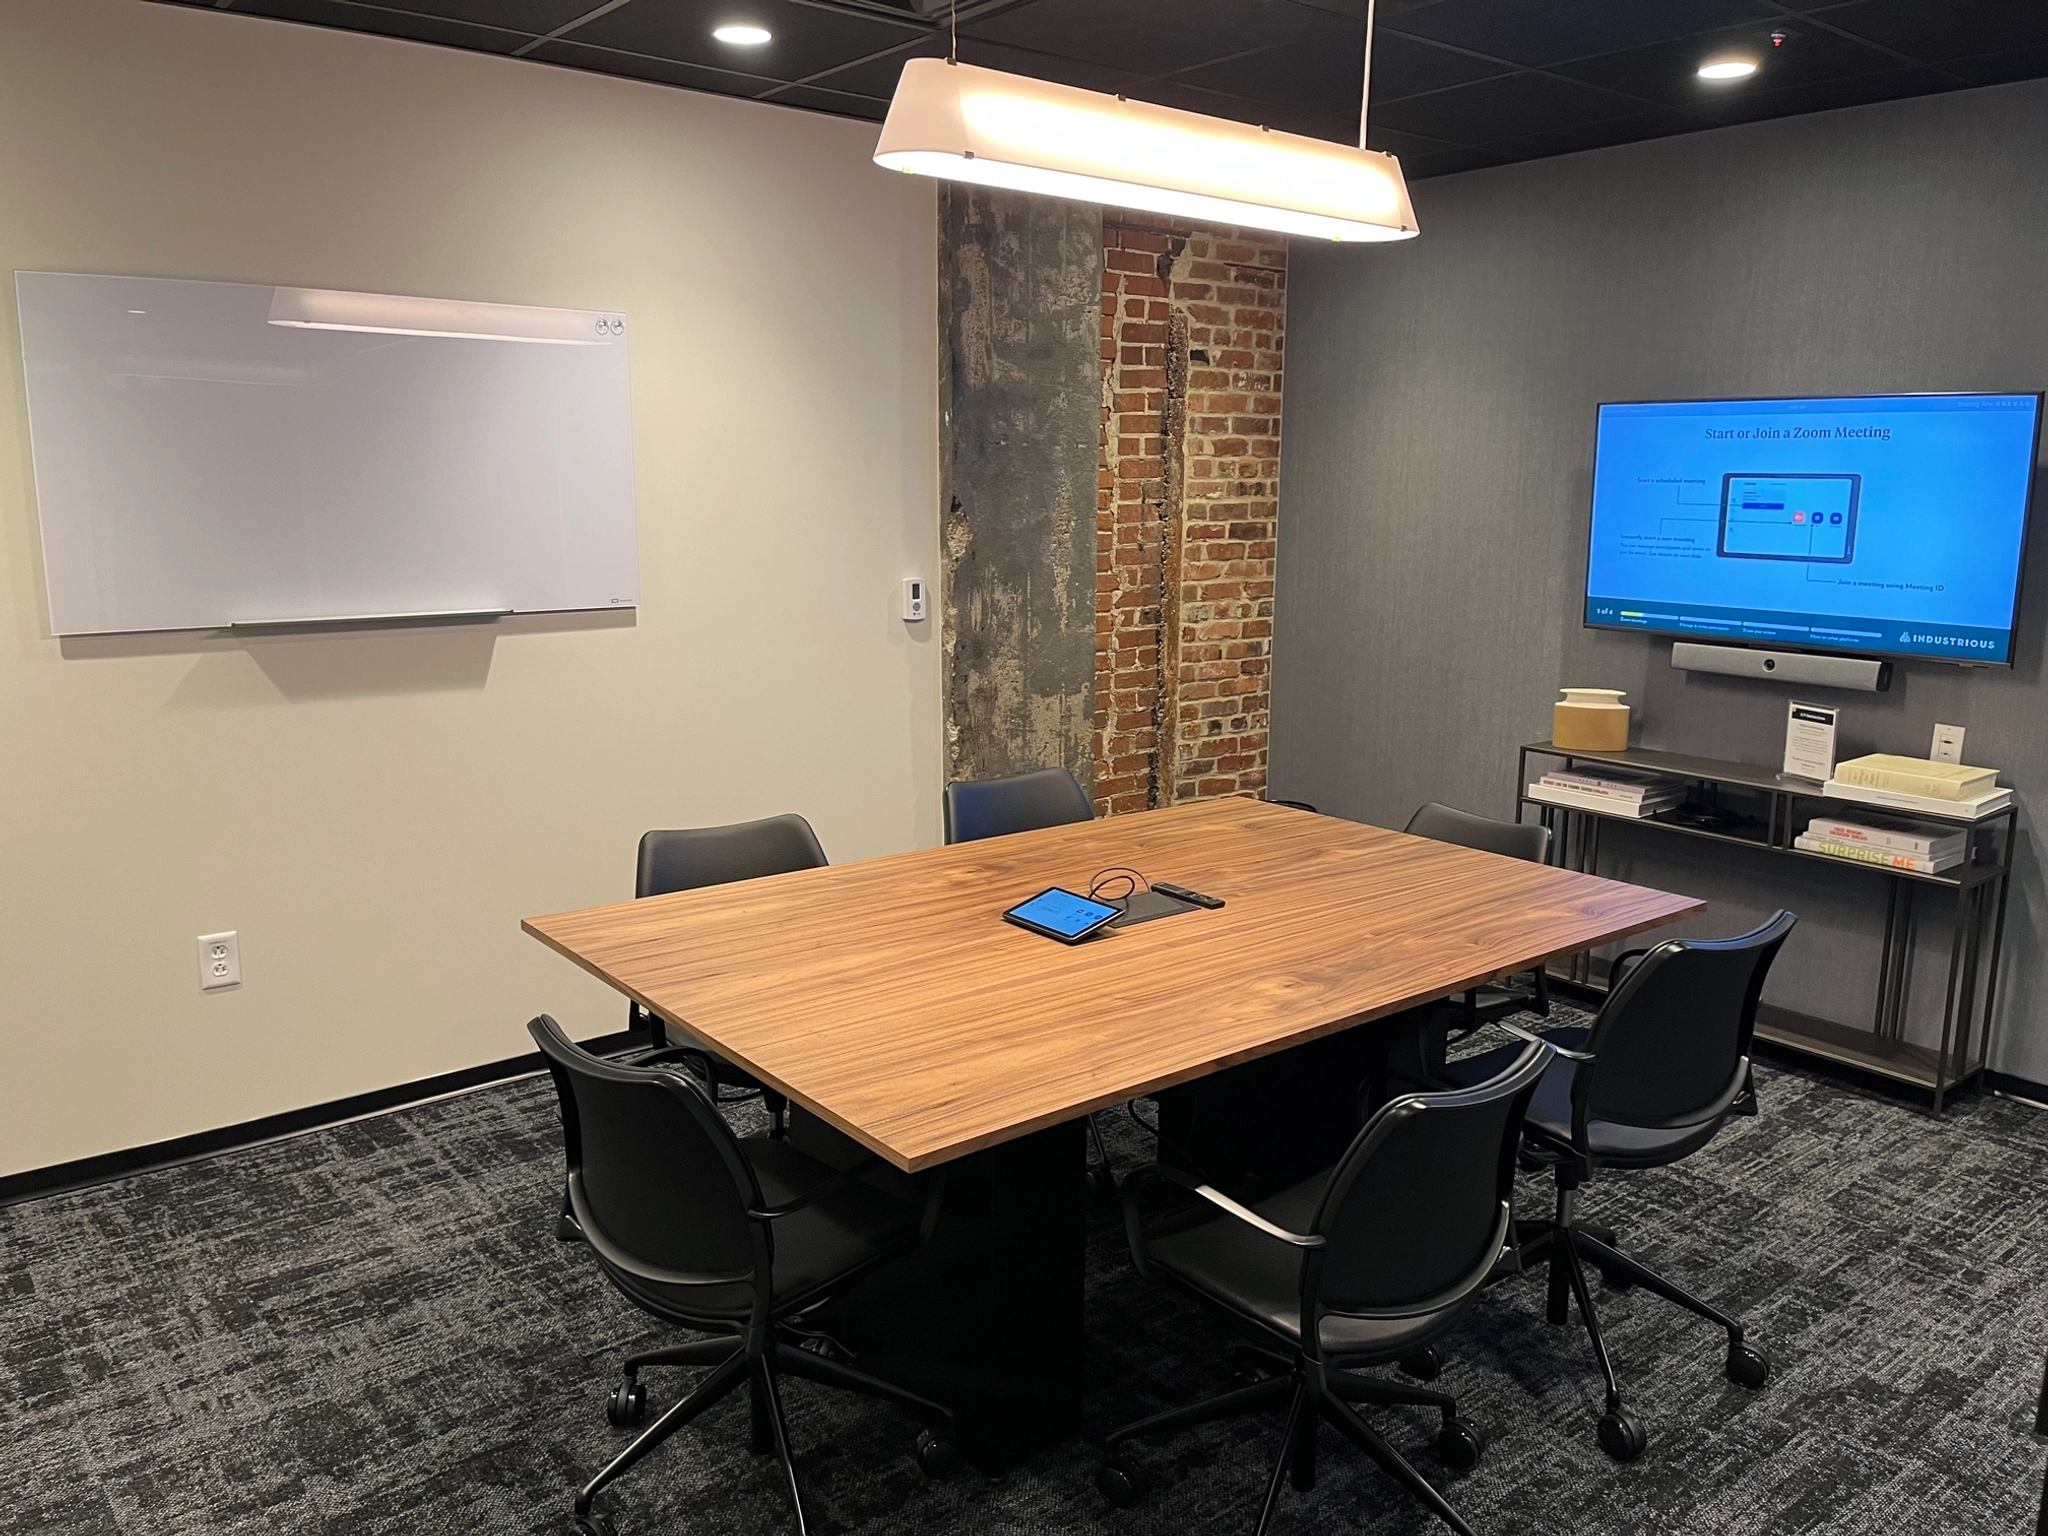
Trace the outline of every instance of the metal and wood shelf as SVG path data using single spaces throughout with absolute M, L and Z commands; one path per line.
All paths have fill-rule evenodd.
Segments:
M 1817 784 L 1749 764 L 1646 750 L 1595 752 L 1565 749 L 1546 741 L 1523 745 L 1518 757 L 1518 819 L 1533 809 L 1555 835 L 1554 860 L 1564 866 L 1597 873 L 1601 826 L 1615 820 L 1659 834 L 1703 839 L 1867 873 L 1886 881 L 1887 902 L 1874 1010 L 1868 1029 L 1767 1004 L 1759 1009 L 1756 1034 L 1773 1045 L 1874 1074 L 1930 1093 L 1936 1115 L 1950 1093 L 1985 1072 L 2016 839 L 2017 804 L 1976 818 L 1891 808 L 1822 794 Z M 1818 853 L 1792 846 L 1804 820 L 1845 807 L 1867 814 L 1901 815 L 1970 829 L 1964 862 L 1951 870 L 1929 874 Z M 1645 817 L 1554 803 L 1529 796 L 1526 787 L 1555 765 L 1546 762 L 1532 769 L 1531 758 L 1556 760 L 1566 766 L 1615 767 L 1681 781 L 1688 789 L 1685 803 Z M 1914 944 L 1915 892 L 1927 886 L 1953 894 L 1955 906 L 1939 1049 L 1908 1041 L 1904 1029 Z M 1590 955 L 1575 957 L 1570 981 L 1593 985 Z

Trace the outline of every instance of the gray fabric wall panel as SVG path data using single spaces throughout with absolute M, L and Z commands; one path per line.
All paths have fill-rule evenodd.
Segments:
M 1781 754 L 1787 687 L 1673 672 L 1668 642 L 1585 630 L 1579 623 L 1596 404 L 1617 399 L 2048 388 L 2048 81 L 1757 124 L 1430 181 L 1415 188 L 1424 235 L 1396 247 L 1293 246 L 1274 681 L 1272 793 L 1395 827 L 1427 798 L 1498 816 L 1512 813 L 1515 745 L 1548 735 L 1550 705 L 1563 683 L 1628 689 L 1643 746 L 1770 763 Z M 1967 759 L 2001 767 L 2025 809 L 1993 1065 L 2048 1081 L 2048 1005 L 2039 998 L 2048 932 L 2048 888 L 2031 832 L 2032 797 L 2048 789 L 2048 692 L 2041 677 L 2048 612 L 2048 529 L 2036 526 L 2011 671 L 1905 663 L 1886 695 L 1798 690 L 1843 705 L 1842 750 L 1925 753 L 1936 720 L 1967 726 Z M 1865 1024 L 1883 900 L 1877 878 L 1634 832 L 1607 840 L 1605 871 L 1706 896 L 1716 904 L 1696 929 L 1725 931 L 1782 900 L 1804 919 L 1773 980 L 1774 1002 Z M 1910 1036 L 1926 1042 L 1938 1026 L 1944 928 L 1927 891 Z M 2036 524 L 2048 519 L 2048 498 L 2037 479 Z

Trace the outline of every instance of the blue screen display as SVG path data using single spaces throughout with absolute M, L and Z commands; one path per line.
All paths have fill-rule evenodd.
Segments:
M 1009 910 L 1009 915 L 1014 915 L 1063 936 L 1073 937 L 1117 914 L 1122 909 L 1055 887 Z
M 2012 633 L 2042 397 L 2038 395 L 1934 395 L 1602 405 L 1599 411 L 1585 615 L 1587 625 L 1736 643 L 1998 663 L 2011 661 Z

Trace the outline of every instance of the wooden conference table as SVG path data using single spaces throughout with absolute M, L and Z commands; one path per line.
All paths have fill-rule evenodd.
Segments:
M 1329 1076 L 1328 1052 L 1384 1033 L 1358 1029 L 1492 979 L 1669 923 L 1702 909 L 1688 898 L 1254 801 L 1230 798 L 526 920 L 523 929 L 790 1097 L 794 1139 L 844 1165 L 863 1146 L 906 1174 L 946 1169 L 945 1206 L 931 1245 L 855 1287 L 845 1324 L 862 1365 L 954 1405 L 964 1454 L 994 1469 L 1080 1427 L 1086 1113 L 1276 1056 L 1312 1063 L 1302 1082 Z M 1001 910 L 1053 884 L 1084 892 L 1097 870 L 1119 864 L 1223 898 L 1228 905 L 1133 925 L 1069 948 L 1001 921 Z

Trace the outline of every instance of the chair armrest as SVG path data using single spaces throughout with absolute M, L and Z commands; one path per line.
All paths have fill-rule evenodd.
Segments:
M 807 1206 L 828 1191 L 882 1163 L 878 1155 L 869 1154 L 818 1183 L 795 1198 L 780 1205 L 757 1209 L 750 1208 L 746 1213 L 750 1219 L 772 1221 L 784 1217 Z
M 698 1063 L 705 1059 L 704 1052 L 696 1048 L 671 1045 L 627 1052 L 612 1059 L 621 1064 L 635 1066 L 644 1066 L 680 1062 L 695 1069 Z
M 1196 1194 L 1228 1215 L 1267 1236 L 1302 1249 L 1313 1249 L 1325 1246 L 1327 1239 L 1321 1236 L 1295 1233 L 1273 1223 L 1209 1185 L 1166 1165 L 1152 1163 L 1125 1175 L 1121 1188 L 1126 1229 L 1135 1265 L 1143 1275 L 1150 1276 L 1142 1230 L 1131 1190 L 1146 1177 L 1156 1177 Z
M 1493 1026 L 1526 1041 L 1546 1045 L 1558 1055 L 1577 1062 L 1593 1062 L 1596 1058 L 1595 1053 L 1566 1049 L 1540 1034 L 1501 1020 L 1495 1020 Z
M 1622 977 L 1623 968 L 1641 960 L 1650 952 L 1647 948 L 1639 948 L 1618 954 L 1610 963 L 1608 977 L 1609 991 L 1618 985 Z

